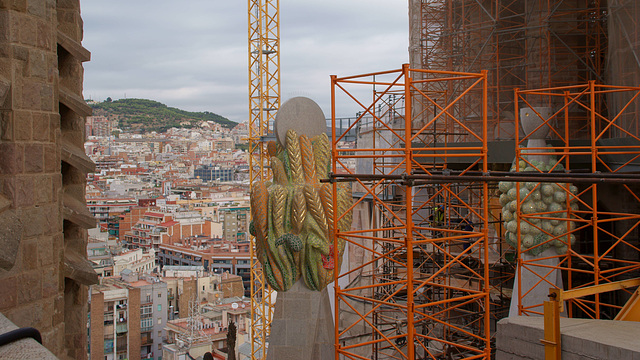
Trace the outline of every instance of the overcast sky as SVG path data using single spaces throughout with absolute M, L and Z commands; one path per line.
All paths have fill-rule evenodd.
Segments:
M 247 1 L 193 0 L 86 0 L 81 3 L 84 26 L 84 45 L 92 54 L 91 61 L 85 64 L 84 98 L 101 101 L 107 98 L 145 98 L 160 101 L 170 106 L 192 111 L 210 111 L 238 122 L 248 120 L 248 24 Z M 395 0 L 282 0 L 280 4 L 281 57 L 280 61 L 282 102 L 294 96 L 307 96 L 319 103 L 326 116 L 330 116 L 330 75 L 346 76 L 399 68 L 408 61 L 408 2 Z M 337 116 L 351 116 L 360 109 L 350 105 L 337 109 Z

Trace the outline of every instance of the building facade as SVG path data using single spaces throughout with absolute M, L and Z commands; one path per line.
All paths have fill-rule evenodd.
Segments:
M 220 220 L 223 224 L 223 240 L 233 242 L 249 242 L 249 233 L 248 233 L 250 218 L 250 208 L 246 205 L 241 207 L 220 207 L 218 210 Z
M 184 242 L 171 245 L 166 244 L 160 245 L 156 254 L 158 263 L 161 267 L 172 266 L 195 266 L 202 267 L 207 271 L 212 273 L 221 275 L 226 272 L 230 274 L 240 276 L 243 280 L 245 291 L 245 295 L 249 297 L 250 285 L 250 261 L 249 244 L 239 244 L 234 242 L 214 241 L 210 239 L 208 241 L 204 241 L 198 246 L 190 245 Z
M 87 198 L 86 202 L 89 210 L 94 217 L 101 223 L 108 223 L 110 219 L 123 213 L 130 210 L 133 207 L 137 206 L 137 202 L 135 198 Z
M 194 178 L 200 179 L 204 181 L 219 181 L 226 182 L 235 180 L 235 168 L 231 167 L 213 166 L 206 165 L 202 165 L 194 170 Z
M 167 284 L 154 277 L 148 277 L 140 278 L 129 270 L 122 273 L 122 278 L 105 278 L 102 284 L 92 286 L 90 300 L 89 352 L 92 359 L 120 360 L 127 359 L 159 359 L 161 355 L 161 346 L 166 334 L 164 328 L 166 324 L 168 315 L 167 296 Z

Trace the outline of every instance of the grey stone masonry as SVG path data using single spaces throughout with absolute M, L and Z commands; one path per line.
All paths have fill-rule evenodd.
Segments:
M 326 289 L 320 292 L 310 290 L 304 286 L 303 279 L 297 282 L 286 292 L 278 293 L 273 320 L 272 319 L 267 360 L 315 360 L 334 359 L 334 326 L 328 294 Z

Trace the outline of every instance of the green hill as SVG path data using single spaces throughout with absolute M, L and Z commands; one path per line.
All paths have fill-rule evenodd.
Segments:
M 88 103 L 93 109 L 93 115 L 118 119 L 119 128 L 123 130 L 145 132 L 150 131 L 163 132 L 172 127 L 182 127 L 189 128 L 197 126 L 203 121 L 212 121 L 218 123 L 227 128 L 233 128 L 237 123 L 217 114 L 209 112 L 191 112 L 171 107 L 156 101 L 144 99 L 137 99 L 131 98 L 112 101 L 110 98 L 100 103 Z

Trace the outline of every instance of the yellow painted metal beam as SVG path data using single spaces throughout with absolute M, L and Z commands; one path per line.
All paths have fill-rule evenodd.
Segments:
M 561 343 L 560 320 L 560 313 L 565 310 L 563 308 L 564 301 L 592 295 L 596 295 L 601 293 L 640 286 L 640 278 L 631 279 L 580 288 L 564 291 L 560 289 L 552 288 L 549 289 L 549 296 L 550 300 L 544 302 L 544 339 L 539 340 L 545 345 L 545 360 L 557 360 L 561 359 Z M 614 320 L 640 321 L 640 302 L 639 287 L 634 293 L 616 317 Z
M 545 360 L 557 360 L 561 359 L 561 338 L 559 316 L 560 318 L 560 310 L 556 300 L 544 301 L 544 339 L 540 341 L 545 345 Z
M 612 291 L 633 287 L 640 286 L 640 278 L 634 278 L 636 279 L 631 279 L 613 282 L 586 287 L 563 291 L 556 289 L 550 289 L 550 293 L 556 294 L 560 307 L 560 312 L 564 311 L 564 301 L 568 300 L 602 293 Z
M 640 321 L 640 286 L 633 294 L 614 319 L 614 320 L 629 321 Z

